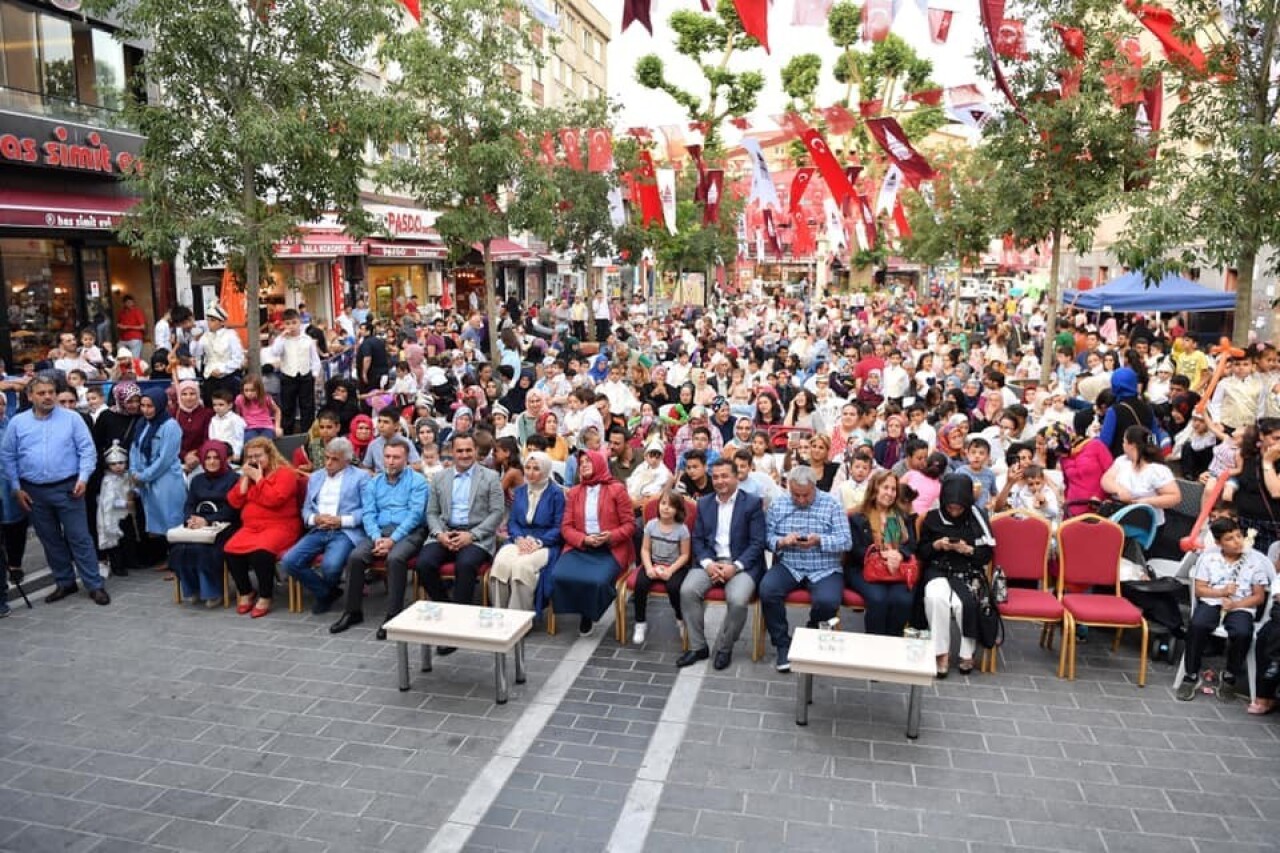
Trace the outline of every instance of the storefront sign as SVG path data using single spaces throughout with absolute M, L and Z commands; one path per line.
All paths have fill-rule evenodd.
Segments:
M 62 122 L 56 122 L 34 116 L 0 111 L 0 162 L 74 172 L 113 175 L 128 173 L 138 166 L 143 143 L 141 136 Z
M 366 255 L 365 243 L 353 241 L 343 234 L 332 234 L 306 233 L 301 239 L 287 240 L 276 244 L 274 251 L 275 256 L 295 258 L 299 257 L 318 258 L 351 255 Z
M 392 243 L 384 243 L 373 241 L 369 243 L 369 256 L 380 258 L 391 258 L 413 260 L 425 260 L 444 259 L 447 253 L 443 246 L 432 246 Z
M 393 238 L 406 239 L 439 240 L 439 236 L 432 226 L 439 215 L 437 212 L 413 208 L 374 204 L 366 204 L 365 209 L 381 227 L 381 233 Z
M 42 192 L 0 189 L 0 225 L 25 228 L 71 230 L 112 230 L 119 226 L 125 214 L 139 199 L 120 196 L 91 196 L 79 194 Z

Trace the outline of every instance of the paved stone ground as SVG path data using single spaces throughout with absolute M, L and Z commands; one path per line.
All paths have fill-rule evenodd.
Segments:
M 655 602 L 646 648 L 619 648 L 611 636 L 578 641 L 573 623 L 554 636 L 531 634 L 528 685 L 514 686 L 508 706 L 493 705 L 491 658 L 462 651 L 415 678 L 410 693 L 396 691 L 393 645 L 374 642 L 369 623 L 336 638 L 326 632 L 331 618 L 276 613 L 263 620 L 173 605 L 170 585 L 149 572 L 109 582 L 115 602 L 103 609 L 79 597 L 0 619 L 0 851 L 272 851 L 715 851 L 784 850 L 893 851 L 1274 851 L 1280 841 L 1280 725 L 1204 696 L 1187 705 L 1171 698 L 1172 669 L 1156 664 L 1146 689 L 1136 688 L 1136 652 L 1128 643 L 1113 659 L 1102 637 L 1082 647 L 1077 682 L 1058 681 L 1030 630 L 1012 629 L 1000 675 L 950 679 L 927 691 L 920 739 L 905 740 L 905 687 L 817 679 L 808 728 L 794 725 L 794 678 L 750 661 L 745 637 L 726 674 L 699 665 L 677 673 L 675 631 L 665 602 Z

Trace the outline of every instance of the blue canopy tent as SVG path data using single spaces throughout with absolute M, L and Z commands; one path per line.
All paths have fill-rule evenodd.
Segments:
M 1061 297 L 1063 305 L 1089 311 L 1134 312 L 1180 312 L 1234 311 L 1235 293 L 1217 291 L 1173 274 L 1167 275 L 1156 284 L 1148 285 L 1142 272 L 1136 271 L 1119 277 L 1099 287 L 1087 290 L 1066 290 Z

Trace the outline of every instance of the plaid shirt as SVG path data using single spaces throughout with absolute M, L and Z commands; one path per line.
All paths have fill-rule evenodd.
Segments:
M 817 491 L 811 505 L 803 508 L 796 505 L 789 492 L 785 492 L 771 503 L 767 513 L 767 542 L 777 561 L 784 565 L 796 580 L 808 579 L 811 583 L 842 571 L 842 556 L 852 545 L 850 524 L 838 500 L 827 492 Z M 779 554 L 778 541 L 790 533 L 804 536 L 816 534 L 822 538 L 819 548 L 788 548 Z

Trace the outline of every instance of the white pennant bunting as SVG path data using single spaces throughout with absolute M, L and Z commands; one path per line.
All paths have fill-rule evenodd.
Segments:
M 767 162 L 757 140 L 750 138 L 744 138 L 741 143 L 750 156 L 752 164 L 752 183 L 749 201 L 756 201 L 763 207 L 770 206 L 778 210 L 782 210 L 775 186 L 770 174 Z
M 676 178 L 674 169 L 668 168 L 656 169 L 657 186 L 662 204 L 663 215 L 667 229 L 671 235 L 677 234 L 676 211 Z
M 607 195 L 611 225 L 615 228 L 619 228 L 626 224 L 626 214 L 623 195 L 620 187 L 616 186 L 610 189 Z
M 876 206 L 876 216 L 892 211 L 901 185 L 903 176 L 899 167 L 895 164 L 890 166 L 885 175 L 878 196 Z
M 824 208 L 824 217 L 826 224 L 827 240 L 832 251 L 835 252 L 848 246 L 841 212 L 839 207 L 829 195 L 824 198 L 823 204 Z

